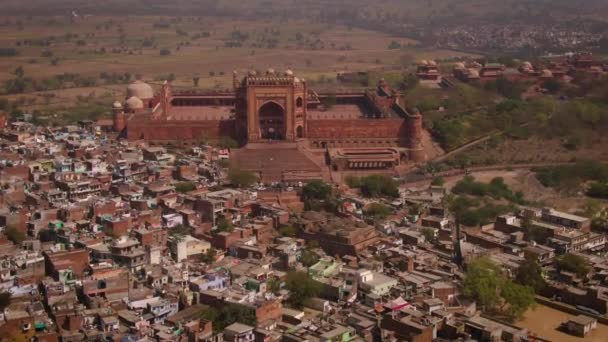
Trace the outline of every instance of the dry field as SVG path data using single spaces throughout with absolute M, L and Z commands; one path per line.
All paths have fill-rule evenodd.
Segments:
M 527 312 L 522 320 L 516 323 L 517 326 L 529 329 L 530 335 L 540 337 L 552 341 L 574 341 L 597 342 L 602 342 L 607 340 L 608 332 L 608 326 L 598 323 L 597 327 L 594 331 L 584 338 L 577 337 L 557 330 L 561 323 L 566 322 L 571 315 L 543 305 L 537 304 L 535 308 Z
M 74 73 L 87 77 L 99 77 L 100 73 L 129 73 L 133 76 L 140 75 L 146 80 L 157 84 L 168 75 L 174 74 L 176 86 L 192 86 L 194 76 L 200 77 L 199 88 L 225 88 L 231 86 L 231 71 L 264 70 L 271 67 L 277 70 L 294 69 L 298 76 L 314 81 L 322 76 L 332 80 L 339 71 L 398 68 L 417 59 L 462 57 L 464 53 L 442 50 L 426 50 L 416 47 L 416 41 L 394 37 L 378 32 L 302 22 L 240 21 L 214 18 L 126 17 L 85 17 L 74 22 L 64 17 L 46 19 L 0 18 L 0 48 L 16 48 L 20 54 L 10 57 L 0 57 L 0 84 L 15 77 L 14 70 L 19 66 L 23 67 L 26 77 L 42 80 L 64 73 Z M 95 91 L 99 93 L 113 87 L 104 86 L 99 89 L 53 90 L 57 97 L 66 100 Z M 387 47 L 395 40 L 404 48 L 391 50 Z M 240 37 L 240 47 L 227 47 L 226 43 L 238 41 Z M 169 55 L 161 56 L 160 51 L 164 48 L 171 50 Z M 35 41 L 51 41 L 49 46 L 42 46 Z M 24 45 L 27 39 L 36 43 Z

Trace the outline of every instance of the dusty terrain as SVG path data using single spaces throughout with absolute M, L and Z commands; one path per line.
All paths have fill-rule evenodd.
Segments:
M 271 67 L 277 70 L 294 69 L 297 75 L 310 81 L 323 83 L 335 80 L 336 72 L 400 68 L 418 59 L 439 59 L 467 55 L 460 52 L 433 49 L 427 50 L 416 47 L 416 41 L 372 31 L 345 27 L 292 21 L 280 23 L 271 21 L 237 21 L 220 18 L 121 17 L 101 17 L 91 16 L 72 21 L 65 17 L 22 19 L 0 17 L 0 47 L 17 49 L 18 55 L 0 57 L 0 84 L 16 77 L 15 69 L 21 66 L 25 76 L 39 80 L 47 79 L 63 73 L 71 73 L 86 77 L 99 77 L 100 73 L 130 73 L 132 77 L 139 75 L 151 83 L 158 83 L 170 76 L 175 78 L 174 85 L 193 87 L 193 77 L 200 77 L 199 88 L 230 88 L 232 70 L 244 71 L 252 69 L 265 70 Z M 78 95 L 87 95 L 93 90 L 100 92 L 109 87 L 98 81 L 99 87 L 69 90 L 53 90 L 57 97 L 66 100 Z M 387 49 L 393 40 L 401 45 L 402 49 Z M 160 55 L 160 49 L 168 49 L 170 53 L 164 56 Z M 236 42 L 238 47 L 227 47 Z

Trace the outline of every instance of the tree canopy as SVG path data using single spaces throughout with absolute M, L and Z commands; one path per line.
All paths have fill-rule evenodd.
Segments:
M 287 273 L 286 286 L 290 293 L 289 297 L 287 300 L 290 304 L 297 308 L 301 308 L 307 299 L 317 296 L 320 292 L 321 288 L 319 283 L 315 281 L 305 272 L 297 271 Z
M 233 168 L 228 171 L 228 177 L 231 184 L 240 187 L 248 187 L 257 181 L 257 177 L 254 173 L 247 171 Z
M 501 274 L 502 273 L 499 267 L 488 259 L 486 258 L 480 258 L 473 261 L 467 265 L 464 282 L 463 283 L 465 295 L 476 300 L 479 305 L 487 307 L 492 307 L 500 303 L 499 289 L 503 284 L 504 280 Z
M 180 193 L 186 193 L 192 191 L 196 189 L 196 184 L 195 184 L 192 182 L 180 182 L 175 185 L 175 190 Z
M 200 317 L 213 322 L 213 327 L 214 331 L 223 331 L 225 327 L 237 322 L 252 326 L 256 326 L 256 319 L 255 310 L 245 309 L 242 305 L 229 303 L 223 305 L 219 308 L 211 307 L 204 308 L 200 313 Z
M 399 196 L 399 184 L 392 178 L 386 175 L 372 175 L 360 178 L 356 177 L 347 177 L 346 181 L 350 188 L 359 188 L 363 196 L 376 198 L 379 197 L 395 198 Z
M 25 240 L 26 236 L 24 233 L 12 227 L 10 227 L 5 230 L 5 234 L 8 240 L 9 240 L 16 244 L 20 244 Z
M 391 208 L 381 203 L 374 202 L 374 203 L 369 204 L 365 211 L 365 215 L 378 220 L 384 219 L 389 216 L 392 212 Z
M 332 193 L 332 186 L 320 180 L 313 180 L 305 185 L 302 189 L 302 196 L 304 200 L 325 200 L 329 199 Z
M 465 295 L 476 300 L 479 305 L 483 306 L 485 310 L 499 310 L 508 315 L 510 319 L 514 320 L 521 317 L 528 309 L 534 305 L 534 291 L 532 287 L 527 286 L 515 283 L 509 279 L 503 274 L 501 269 L 488 258 L 483 257 L 473 261 L 467 265 L 463 286 Z
M 558 269 L 563 271 L 572 272 L 576 274 L 580 277 L 585 277 L 591 270 L 589 265 L 586 259 L 578 255 L 568 253 L 558 258 L 557 258 L 556 262 Z
M 517 271 L 515 278 L 516 282 L 522 285 L 528 286 L 532 288 L 537 293 L 545 287 L 546 283 L 542 276 L 542 269 L 539 264 L 535 261 L 530 259 L 526 259 L 520 266 Z

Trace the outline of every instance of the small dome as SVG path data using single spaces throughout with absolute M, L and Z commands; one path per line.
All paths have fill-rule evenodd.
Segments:
M 127 87 L 127 98 L 136 97 L 142 99 L 150 99 L 154 97 L 154 91 L 152 87 L 148 84 L 140 80 L 136 80 Z
M 301 81 L 298 77 L 294 77 L 294 83 L 300 83 Z
M 143 109 L 144 107 L 143 101 L 137 97 L 135 96 L 133 96 L 126 100 L 126 106 L 130 109 Z
M 269 75 L 271 75 L 275 74 L 275 70 L 273 68 L 269 68 L 267 71 L 268 76 Z
M 532 64 L 528 61 L 524 61 L 522 64 L 522 68 L 526 68 L 531 69 L 533 68 Z
M 250 70 L 252 71 L 249 71 L 248 75 L 251 76 L 256 76 L 257 74 L 258 73 L 254 70 Z
M 459 62 L 455 64 L 454 68 L 457 69 L 464 69 L 466 68 L 464 63 L 460 62 Z
M 427 63 L 429 63 L 429 65 L 433 66 L 437 66 L 437 65 L 436 61 L 432 60 L 431 60 Z
M 291 69 L 287 69 L 285 73 L 287 76 L 293 76 L 294 74 L 292 70 Z
M 429 64 L 427 60 L 421 60 L 420 63 L 420 65 L 428 65 Z
M 116 109 L 121 109 L 123 108 L 122 104 L 118 101 L 115 101 L 113 104 L 113 108 Z
M 548 69 L 544 69 L 542 72 L 542 77 L 553 77 L 553 73 Z

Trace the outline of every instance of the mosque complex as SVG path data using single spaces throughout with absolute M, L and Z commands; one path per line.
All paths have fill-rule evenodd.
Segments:
M 330 178 L 332 173 L 347 172 L 391 172 L 401 165 L 417 163 L 426 159 L 423 141 L 422 115 L 417 111 L 405 109 L 398 101 L 399 95 L 382 79 L 375 89 L 333 93 L 318 93 L 308 88 L 306 80 L 299 78 L 290 70 L 280 72 L 270 69 L 262 75 L 252 71 L 243 76 L 233 72 L 233 91 L 214 92 L 175 91 L 169 82 L 164 82 L 157 93 L 148 83 L 138 80 L 128 85 L 124 102 L 115 102 L 112 109 L 114 130 L 130 141 L 143 141 L 151 145 L 171 144 L 185 146 L 198 145 L 203 140 L 217 140 L 223 137 L 231 137 L 243 147 L 231 150 L 231 162 L 239 168 L 257 173 L 264 181 L 302 181 L 318 178 Z M 327 105 L 328 97 L 332 97 L 332 105 Z

